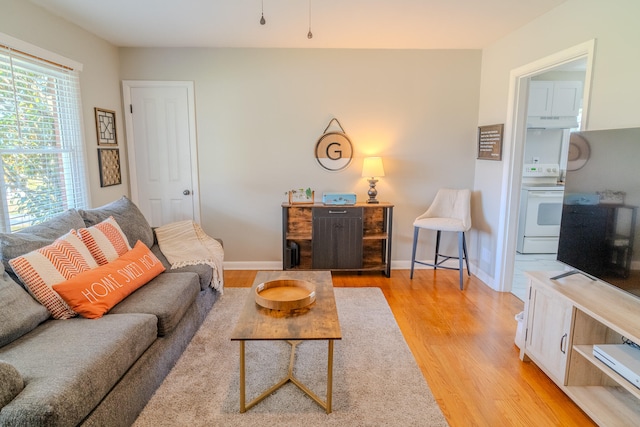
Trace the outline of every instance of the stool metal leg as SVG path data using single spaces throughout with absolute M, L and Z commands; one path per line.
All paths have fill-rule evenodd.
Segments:
M 469 262 L 468 259 L 466 243 L 466 238 L 464 232 L 463 233 L 463 247 L 464 255 L 466 263 L 468 276 L 470 276 Z
M 460 290 L 463 290 L 463 265 L 464 245 L 465 244 L 464 239 L 464 233 L 462 232 L 458 232 L 458 246 L 459 268 L 459 280 Z
M 416 250 L 419 232 L 420 228 L 418 227 L 414 227 L 413 247 L 412 250 L 412 259 L 411 264 L 410 279 L 414 278 L 413 277 L 414 271 L 414 267 L 416 255 Z
M 441 232 L 440 230 L 437 230 L 436 239 L 435 251 L 434 264 L 434 270 L 437 269 L 438 263 L 439 248 L 440 244 Z

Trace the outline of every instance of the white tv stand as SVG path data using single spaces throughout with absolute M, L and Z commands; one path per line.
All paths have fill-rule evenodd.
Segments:
M 529 272 L 528 277 L 528 296 L 525 300 L 525 342 L 520 351 L 520 358 L 524 361 L 532 360 L 581 408 L 599 425 L 613 426 L 618 425 L 640 425 L 640 390 L 593 356 L 593 344 L 621 344 L 623 337 L 640 344 L 640 300 L 604 283 L 592 280 L 582 275 L 572 275 L 556 280 L 549 279 L 556 275 L 548 272 Z

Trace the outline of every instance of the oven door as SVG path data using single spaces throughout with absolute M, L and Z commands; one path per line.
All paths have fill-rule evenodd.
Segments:
M 524 233 L 524 237 L 559 237 L 560 225 L 562 213 L 563 191 L 544 191 L 530 190 L 527 197 Z

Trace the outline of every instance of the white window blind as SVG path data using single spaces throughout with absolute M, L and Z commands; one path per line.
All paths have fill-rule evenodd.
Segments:
M 88 199 L 85 176 L 84 147 L 82 132 L 79 75 L 77 71 L 0 46 L 0 200 L 2 204 L 0 227 L 4 232 L 14 231 L 43 221 L 70 208 L 87 208 Z

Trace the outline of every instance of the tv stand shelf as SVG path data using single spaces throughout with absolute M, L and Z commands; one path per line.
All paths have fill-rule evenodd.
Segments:
M 580 407 L 599 425 L 640 425 L 640 390 L 593 356 L 593 344 L 620 344 L 624 338 L 640 344 L 640 299 L 600 281 L 590 279 L 582 275 L 572 275 L 556 280 L 549 278 L 558 275 L 545 272 L 528 272 L 528 297 L 525 302 L 525 342 L 520 351 L 520 358 L 525 361 L 532 360 Z
M 599 387 L 605 390 L 611 391 L 611 388 L 615 390 L 620 387 L 624 389 L 637 399 L 640 399 L 640 389 L 637 388 L 632 384 L 626 380 L 619 374 L 598 359 L 593 354 L 593 345 L 575 345 L 574 350 L 576 351 L 589 362 L 594 365 L 599 369 L 607 376 L 615 382 L 616 386 L 614 387 L 607 387 L 605 386 Z

